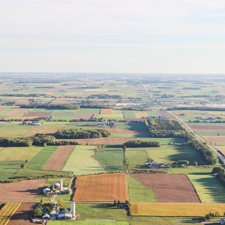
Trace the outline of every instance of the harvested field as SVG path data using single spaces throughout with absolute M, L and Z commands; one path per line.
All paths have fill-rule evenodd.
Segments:
M 205 140 L 211 142 L 216 142 L 225 143 L 225 137 L 221 137 L 220 136 L 216 137 L 204 137 Z
M 132 175 L 148 187 L 155 193 L 157 194 L 157 198 L 158 202 L 176 202 L 195 203 L 199 203 L 200 201 L 193 186 L 189 180 L 186 175 L 181 175 L 165 174 L 167 175 L 162 174 L 158 175 L 159 174 L 134 174 Z
M 60 146 L 53 154 L 49 159 L 43 168 L 43 170 L 47 170 L 60 171 L 64 163 L 68 157 L 75 146 L 73 145 L 70 145 L 66 146 Z
M 32 119 L 30 120 L 41 117 L 45 117 L 49 116 L 52 112 L 30 112 L 26 114 L 21 117 L 20 119 L 24 120 L 25 119 Z
M 25 137 L 32 136 L 33 136 L 38 133 L 47 134 L 53 134 L 57 131 L 64 128 L 66 126 L 55 125 L 57 126 L 34 126 L 25 136 Z
M 205 204 L 193 203 L 189 204 L 175 203 L 133 203 L 135 204 L 131 204 L 130 210 L 130 214 L 133 216 L 159 216 L 182 217 L 203 217 L 211 211 L 212 213 L 219 212 L 222 216 L 225 210 L 225 204 Z
M 73 197 L 73 201 L 97 201 L 95 202 L 104 201 L 112 201 L 116 200 L 125 201 L 127 200 L 126 173 L 118 173 L 116 174 L 106 174 L 94 175 L 77 177 L 75 185 L 76 191 L 75 189 L 75 193 Z
M 190 127 L 197 133 L 225 133 L 225 127 L 221 126 L 204 125 L 203 125 L 191 125 Z
M 45 184 L 47 180 L 45 179 L 41 179 L 43 180 L 27 180 L 19 182 L 3 184 L 0 184 L 0 201 L 34 201 L 38 194 L 40 188 L 44 187 Z
M 17 210 L 11 218 L 8 224 L 6 225 L 29 225 L 34 224 L 30 221 L 33 214 L 33 209 L 37 207 L 38 204 L 36 203 L 21 203 L 21 204 Z
M 118 137 L 105 137 L 107 138 L 103 137 L 105 138 L 99 138 L 83 139 L 56 139 L 57 141 L 61 141 L 65 140 L 70 141 L 76 141 L 80 144 L 84 144 L 84 146 L 87 142 L 90 145 L 97 145 L 101 144 L 112 145 L 121 145 L 128 141 L 132 141 L 136 139 L 135 138 L 125 137 L 122 138 Z
M 141 113 L 135 113 L 136 118 L 149 117 L 147 113 L 145 112 Z
M 5 121 L 0 121 L 0 124 L 9 124 L 9 122 Z
M 225 146 L 212 146 L 218 150 L 225 156 Z
M 17 108 L 19 109 L 14 109 L 11 111 L 5 114 L 4 115 L 4 116 L 11 117 L 16 116 L 28 110 L 28 108 Z
M 169 113 L 165 111 L 157 111 L 157 112 L 160 116 L 164 116 L 172 118 L 174 117 Z
M 94 114 L 75 114 L 72 119 L 73 120 L 86 119 L 91 119 L 91 116 Z M 99 115 L 98 113 L 97 115 Z
M 104 114 L 112 114 L 112 109 L 101 109 L 101 112 L 99 113 Z

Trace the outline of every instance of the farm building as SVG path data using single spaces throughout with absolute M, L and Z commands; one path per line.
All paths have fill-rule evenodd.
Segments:
M 94 113 L 91 117 L 91 120 L 96 120 L 94 121 L 98 120 L 98 118 L 94 116 Z
M 58 219 L 72 219 L 72 215 L 68 209 L 64 208 L 62 210 L 61 208 L 59 212 L 58 213 Z

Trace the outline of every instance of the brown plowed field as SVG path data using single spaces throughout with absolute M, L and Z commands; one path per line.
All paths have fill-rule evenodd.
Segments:
M 0 112 L 6 109 L 8 107 L 0 107 Z
M 75 114 L 72 119 L 73 120 L 86 119 L 91 119 L 91 116 L 94 114 Z
M 47 170 L 60 171 L 64 163 L 68 157 L 75 146 L 73 145 L 70 145 L 66 146 L 60 146 L 53 154 L 49 159 L 43 168 L 43 170 Z
M 25 137 L 32 136 L 38 133 L 47 134 L 53 134 L 57 131 L 65 127 L 66 126 L 56 125 L 54 126 L 34 126 L 25 136 Z
M 103 138 L 98 138 L 82 139 L 55 139 L 58 141 L 76 141 L 80 144 L 86 145 L 84 144 L 88 143 L 90 145 L 97 145 L 101 144 L 110 145 L 121 145 L 128 141 L 132 141 L 136 139 L 135 138 L 123 137 L 124 138 L 116 137 L 107 137 Z
M 144 131 L 129 130 L 124 129 L 112 128 L 107 128 L 108 131 L 110 131 L 110 133 L 115 134 L 144 134 L 149 133 Z
M 149 117 L 147 113 L 145 112 L 141 113 L 135 113 L 136 118 Z
M 126 118 L 126 122 L 137 121 L 144 121 L 144 119 L 142 118 Z
M 75 193 L 73 197 L 73 201 L 91 201 L 89 202 L 95 201 L 99 202 L 100 201 L 111 201 L 118 200 L 123 201 L 127 200 L 126 174 L 124 173 L 118 173 L 114 174 L 105 174 L 97 175 L 83 176 L 77 177 L 75 185 Z
M 9 122 L 5 121 L 0 121 L 0 124 L 9 124 Z
M 17 108 L 19 109 L 14 109 L 11 111 L 3 115 L 8 117 L 15 116 L 16 116 L 28 110 L 28 108 Z
M 156 112 L 160 115 L 158 116 L 164 116 L 172 118 L 174 117 L 169 113 L 165 111 L 158 111 Z
M 200 133 L 225 133 L 225 127 L 221 126 L 217 126 L 203 125 L 192 125 L 190 126 L 195 132 Z
M 222 137 L 219 136 L 215 137 L 204 137 L 205 140 L 211 142 L 216 142 L 225 143 L 225 137 Z
M 160 174 L 161 175 L 155 174 L 134 174 L 133 176 L 136 178 L 148 187 L 154 192 L 157 194 L 157 198 L 158 202 L 171 202 L 176 203 L 180 202 L 193 203 L 199 203 L 200 201 L 197 195 L 193 186 L 189 180 L 186 175 Z
M 21 204 L 17 210 L 11 218 L 7 225 L 28 225 L 35 224 L 30 221 L 32 216 L 33 216 L 33 209 L 37 207 L 38 204 L 36 203 L 21 203 Z
M 112 114 L 112 109 L 101 109 L 101 112 L 99 113 L 104 114 Z
M 33 119 L 41 117 L 45 117 L 49 116 L 52 112 L 30 112 L 26 114 L 21 117 L 20 119 Z
M 16 202 L 17 201 L 34 201 L 36 197 L 37 197 L 40 190 L 40 188 L 44 187 L 45 184 L 47 180 L 45 179 L 41 179 L 43 180 L 27 180 L 19 182 L 3 184 L 0 184 L 0 201 L 12 201 Z

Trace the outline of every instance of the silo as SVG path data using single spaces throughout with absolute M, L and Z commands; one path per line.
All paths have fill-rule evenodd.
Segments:
M 64 190 L 63 189 L 63 179 L 60 179 L 60 191 Z
M 73 217 L 75 217 L 75 202 L 72 202 L 71 205 L 71 212 Z

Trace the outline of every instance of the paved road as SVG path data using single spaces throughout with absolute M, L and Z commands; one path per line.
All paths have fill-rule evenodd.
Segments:
M 206 141 L 194 132 L 185 122 L 173 113 L 171 111 L 167 111 L 164 107 L 155 102 L 156 105 L 165 111 L 169 113 L 174 117 L 187 128 L 190 132 L 194 134 L 196 138 L 197 138 L 205 144 L 206 144 L 206 146 L 212 150 L 220 159 L 223 163 L 224 165 L 225 163 L 225 157 L 222 156 L 217 150 L 218 149 L 216 149 L 210 145 L 206 143 Z M 140 82 L 141 84 L 144 88 L 152 100 L 154 101 L 153 97 L 152 97 L 151 93 L 149 93 L 147 89 L 142 82 Z

